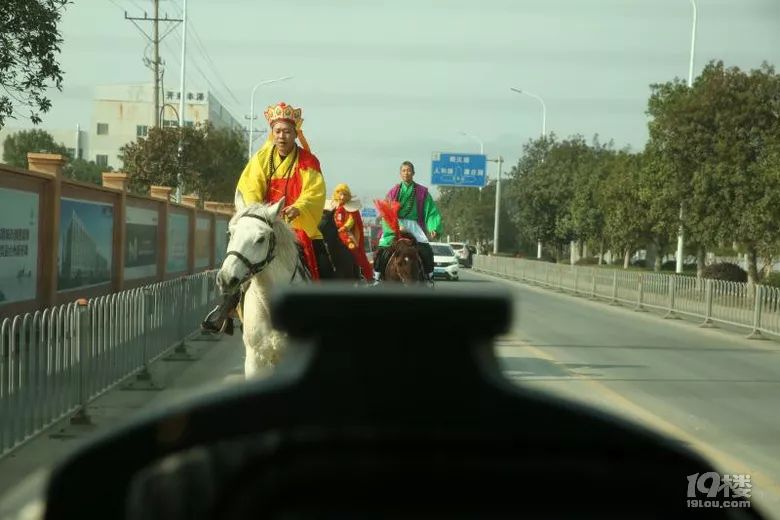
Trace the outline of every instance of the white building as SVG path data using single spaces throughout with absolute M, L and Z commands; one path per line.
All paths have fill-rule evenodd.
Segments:
M 72 129 L 54 129 L 39 127 L 52 135 L 55 141 L 64 145 L 74 157 L 96 162 L 100 166 L 121 169 L 120 148 L 126 144 L 147 135 L 150 127 L 154 125 L 154 84 L 97 85 L 95 92 L 90 127 L 85 128 L 74 125 Z M 185 110 L 185 125 L 189 126 L 210 121 L 215 127 L 244 128 L 233 116 L 212 94 L 204 90 L 193 90 L 186 93 Z M 179 90 L 166 90 L 161 95 L 162 126 L 178 126 L 180 95 Z M 7 136 L 25 128 L 4 127 L 0 132 L 0 147 Z
M 135 85 L 96 86 L 89 139 L 89 151 L 87 159 L 93 160 L 99 165 L 118 169 L 122 166 L 119 158 L 120 148 L 126 144 L 147 135 L 149 128 L 154 125 L 154 88 L 152 84 L 139 84 Z M 242 125 L 229 112 L 209 91 L 192 90 L 186 93 L 184 123 L 189 126 L 209 121 L 217 127 L 226 127 L 242 129 Z M 162 93 L 161 110 L 163 126 L 178 126 L 178 113 L 181 96 L 179 90 L 166 90 Z

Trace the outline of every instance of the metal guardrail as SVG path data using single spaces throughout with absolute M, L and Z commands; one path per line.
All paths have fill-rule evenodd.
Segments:
M 200 321 L 214 300 L 216 294 L 213 270 L 85 301 L 73 303 L 5 319 L 0 324 L 0 457 L 69 414 L 73 423 L 86 416 L 85 409 L 89 402 L 132 375 L 148 372 L 148 364 L 178 345 L 189 334 L 197 329 Z
M 638 310 L 654 309 L 665 311 L 665 317 L 684 315 L 702 319 L 702 325 L 707 326 L 720 323 L 751 329 L 749 337 L 759 337 L 763 334 L 780 335 L 780 289 L 774 287 L 658 273 L 648 273 L 596 267 L 566 265 L 537 261 L 494 256 L 480 256 L 474 256 L 473 268 L 477 271 L 513 280 L 531 282 L 547 287 L 616 303 L 632 305 Z

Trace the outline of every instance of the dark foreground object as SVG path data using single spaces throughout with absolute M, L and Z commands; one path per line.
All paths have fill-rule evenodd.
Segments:
M 530 517 L 666 518 L 702 513 L 712 518 L 757 518 L 756 509 L 688 509 L 687 475 L 712 471 L 712 466 L 677 444 L 601 413 L 515 387 L 502 376 L 490 340 L 509 329 L 512 313 L 510 297 L 494 293 L 459 293 L 407 288 L 380 287 L 371 291 L 322 286 L 288 290 L 273 301 L 274 324 L 291 335 L 294 341 L 273 378 L 231 388 L 163 415 L 150 416 L 124 429 L 104 435 L 54 470 L 48 483 L 47 519 L 62 519 L 79 517 L 164 519 L 195 518 L 507 518 Z M 430 327 L 436 323 L 447 323 L 451 316 L 470 316 L 452 327 Z M 395 333 L 377 323 L 377 316 L 396 324 Z M 345 334 L 340 316 L 350 316 L 350 334 Z

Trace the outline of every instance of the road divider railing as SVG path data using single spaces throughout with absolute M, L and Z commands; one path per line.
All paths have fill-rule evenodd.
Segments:
M 567 265 L 540 261 L 494 256 L 474 256 L 473 269 L 477 271 L 507 279 L 531 283 L 551 289 L 575 294 L 616 304 L 630 305 L 639 311 L 652 309 L 660 311 L 668 318 L 686 316 L 702 319 L 702 327 L 723 324 L 746 328 L 750 331 L 748 337 L 759 338 L 764 334 L 780 336 L 780 289 L 769 286 L 698 278 L 691 276 L 622 270 L 613 268 Z
M 197 330 L 201 319 L 216 299 L 214 271 L 207 271 L 88 300 L 83 300 L 5 319 L 0 324 L 0 458 L 54 423 L 70 416 L 72 423 L 90 422 L 86 410 L 88 403 L 111 388 L 133 376 L 141 379 L 148 378 L 148 365 L 169 351 L 182 348 L 184 339 Z

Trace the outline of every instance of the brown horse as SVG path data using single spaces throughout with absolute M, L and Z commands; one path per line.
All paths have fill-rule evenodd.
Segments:
M 422 261 L 416 246 L 416 242 L 412 235 L 402 232 L 400 237 L 396 239 L 388 249 L 387 253 L 389 256 L 385 269 L 384 276 L 384 280 L 389 281 L 400 282 L 406 285 L 424 282 Z

